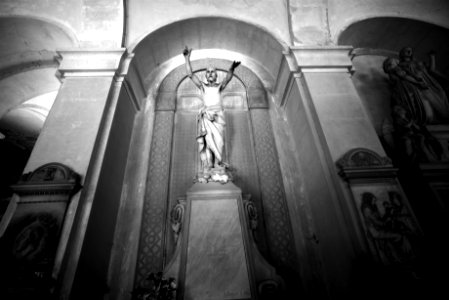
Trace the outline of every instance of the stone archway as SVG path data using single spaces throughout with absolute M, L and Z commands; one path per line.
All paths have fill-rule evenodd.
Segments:
M 260 220 L 257 235 L 259 248 L 285 278 L 287 282 L 298 278 L 293 267 L 297 263 L 292 232 L 277 151 L 268 110 L 269 106 L 265 89 L 256 75 L 246 67 L 241 67 L 236 70 L 235 76 L 223 93 L 222 98 L 227 123 L 226 140 L 227 161 L 233 169 L 234 182 L 241 187 L 244 194 L 250 194 L 259 212 Z M 186 76 L 184 66 L 180 66 L 171 72 L 162 82 L 155 97 L 156 101 L 155 119 L 142 221 L 135 285 L 140 285 L 149 273 L 161 271 L 173 254 L 173 238 L 170 227 L 170 212 L 179 197 L 183 196 L 192 184 L 197 169 L 196 116 L 201 100 L 197 90 Z M 229 66 L 231 62 L 223 60 L 199 60 L 192 65 L 201 79 L 205 69 L 210 64 L 216 66 L 220 77 Z
M 256 88 L 247 90 L 249 122 L 248 126 L 255 142 L 260 141 L 272 143 L 270 147 L 253 147 L 257 168 L 257 175 L 271 178 L 271 172 L 276 168 L 281 175 L 274 182 L 280 186 L 259 183 L 262 202 L 265 191 L 268 199 L 281 199 L 282 208 L 276 207 L 271 210 L 263 203 L 266 230 L 267 252 L 272 260 L 279 259 L 277 267 L 287 266 L 278 272 L 285 277 L 295 297 L 303 292 L 303 280 L 313 281 L 312 288 L 319 294 L 325 294 L 323 273 L 331 271 L 316 268 L 325 254 L 329 269 L 337 269 L 342 262 L 335 260 L 335 245 L 332 241 L 338 239 L 340 248 L 350 248 L 347 230 L 341 226 L 344 222 L 339 214 L 336 187 L 331 184 L 329 177 L 334 167 L 322 154 L 327 144 L 317 137 L 315 120 L 310 116 L 308 95 L 299 74 L 295 74 L 295 59 L 292 52 L 283 52 L 283 45 L 267 32 L 239 21 L 220 18 L 200 18 L 195 20 L 185 20 L 170 24 L 144 38 L 134 50 L 124 85 L 139 110 L 135 119 L 121 197 L 108 273 L 108 285 L 114 298 L 126 297 L 139 282 L 146 272 L 158 271 L 169 258 L 170 246 L 166 247 L 169 237 L 167 226 L 169 209 L 170 191 L 173 157 L 172 144 L 176 121 L 176 99 L 178 86 L 185 74 L 171 75 L 184 69 L 184 60 L 181 53 L 186 44 L 195 49 L 191 60 L 195 70 L 204 68 L 202 60 L 216 60 L 218 69 L 227 70 L 232 60 L 242 60 L 236 75 L 246 88 L 253 82 Z M 285 234 L 280 234 L 281 240 L 270 242 L 270 223 L 273 219 L 281 221 L 271 227 L 290 228 L 291 239 L 284 239 Z M 139 250 L 143 247 L 158 254 L 154 256 L 139 257 Z M 149 197 L 157 200 L 158 206 L 145 205 L 149 194 L 154 193 Z M 227 24 L 236 30 L 226 33 L 226 27 L 219 24 Z M 153 229 L 141 239 L 141 233 L 145 228 Z M 259 149 L 261 155 L 276 155 L 266 159 L 257 157 Z M 244 37 L 253 36 L 252 42 L 246 45 Z M 228 43 L 223 43 L 219 36 L 229 38 Z M 328 237 L 318 243 L 317 235 Z M 162 188 L 146 189 L 153 184 Z M 193 28 L 202 29 L 198 32 L 189 32 Z M 278 163 L 274 168 L 267 162 Z M 267 217 L 265 213 L 271 212 L 275 215 Z M 150 157 L 159 157 L 153 163 Z M 239 74 L 245 67 L 248 72 Z M 144 222 L 154 222 L 150 227 Z M 337 281 L 345 281 L 340 275 Z M 168 134 L 157 134 L 158 130 Z M 186 173 L 183 178 L 193 176 Z M 326 222 L 320 222 L 321 218 L 326 218 Z M 278 192 L 285 194 L 278 198 Z M 242 24 L 242 32 L 237 31 Z

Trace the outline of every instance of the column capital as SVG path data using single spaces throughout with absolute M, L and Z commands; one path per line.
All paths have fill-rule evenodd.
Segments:
M 350 55 L 353 48 L 350 46 L 290 46 L 290 53 L 294 56 L 299 71 L 304 72 L 352 72 L 352 63 Z
M 59 55 L 58 59 L 60 63 L 58 71 L 62 78 L 66 77 L 99 76 L 113 76 L 120 65 L 120 61 L 126 49 L 124 48 L 120 48 L 116 49 L 104 49 L 100 50 L 96 49 L 69 49 L 56 51 Z

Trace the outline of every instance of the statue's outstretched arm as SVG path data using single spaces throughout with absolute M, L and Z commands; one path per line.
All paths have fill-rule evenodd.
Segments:
M 192 49 L 190 49 L 186 46 L 184 50 L 183 49 L 183 54 L 185 58 L 185 62 L 187 73 L 189 77 L 198 88 L 202 89 L 201 81 L 199 79 L 192 71 L 192 69 L 190 61 L 190 57 Z
M 239 66 L 241 62 L 239 61 L 234 61 L 231 66 L 227 73 L 227 74 L 225 78 L 222 82 L 220 88 L 220 90 L 223 90 L 232 78 L 234 73 L 234 70 Z

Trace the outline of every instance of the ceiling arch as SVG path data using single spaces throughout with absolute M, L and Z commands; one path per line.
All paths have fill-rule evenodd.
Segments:
M 0 118 L 8 111 L 28 100 L 37 96 L 57 90 L 60 84 L 55 75 L 58 64 L 56 60 L 56 49 L 76 47 L 77 41 L 73 34 L 67 29 L 50 21 L 36 18 L 21 16 L 10 16 L 8 17 L 0 17 L 0 35 L 2 39 L 0 46 Z
M 5 74 L 7 68 L 11 72 L 16 71 L 10 69 L 21 69 L 24 65 L 28 65 L 36 62 L 43 64 L 49 60 L 53 60 L 56 49 L 76 47 L 78 43 L 73 33 L 67 29 L 46 20 L 28 17 L 18 16 L 0 17 L 0 35 L 2 39 L 0 46 L 0 71 Z M 35 63 L 34 66 L 40 65 Z
M 194 90 L 199 93 L 199 90 L 187 78 L 187 74 L 184 66 L 178 66 L 165 77 L 159 87 L 156 94 L 156 109 L 161 110 L 176 110 L 177 94 L 179 91 L 181 83 L 188 83 L 182 87 L 190 86 Z M 239 91 L 247 91 L 248 102 L 249 107 L 254 108 L 265 108 L 269 106 L 265 94 L 265 90 L 259 78 L 251 70 L 244 66 L 240 66 L 235 70 L 234 75 L 229 84 L 230 87 L 234 86 L 234 91 L 243 88 Z M 206 68 L 212 65 L 217 69 L 219 77 L 219 82 L 224 77 L 232 62 L 219 59 L 203 59 L 192 63 L 193 72 L 198 76 L 200 80 L 205 80 L 204 77 Z M 226 90 L 225 88 L 224 94 L 226 94 Z
M 22 16 L 8 16 L 0 18 L 0 35 L 2 39 L 0 46 L 0 130 L 7 140 L 12 141 L 16 145 L 20 145 L 30 149 L 42 127 L 48 110 L 47 103 L 52 103 L 61 83 L 55 76 L 58 64 L 56 50 L 63 48 L 72 48 L 77 46 L 78 42 L 75 36 L 69 29 L 54 22 L 38 18 Z M 30 98 L 35 100 L 27 102 Z
M 166 69 L 166 75 L 171 70 L 184 63 L 182 52 L 186 45 L 194 50 L 192 54 L 192 61 L 205 58 L 211 58 L 231 60 L 239 60 L 258 74 L 264 83 L 269 86 L 276 77 L 279 70 L 284 51 L 287 46 L 278 40 L 270 33 L 254 25 L 233 19 L 218 17 L 204 17 L 183 20 L 169 24 L 153 32 L 140 41 L 141 42 L 129 51 L 134 53 L 133 63 L 144 82 L 145 88 L 149 89 L 148 85 L 152 83 L 153 75 Z M 169 67 L 166 62 L 170 62 Z
M 436 66 L 439 72 L 449 76 L 449 59 L 446 54 L 449 53 L 449 29 L 439 26 L 421 21 L 406 18 L 388 17 L 377 17 L 363 20 L 350 25 L 338 36 L 338 45 L 351 45 L 355 48 L 377 49 L 381 55 L 389 52 L 396 53 L 402 48 L 406 46 L 410 46 L 414 49 L 415 57 L 420 60 L 426 60 L 429 52 L 433 50 L 436 54 Z M 367 51 L 366 53 L 375 53 Z

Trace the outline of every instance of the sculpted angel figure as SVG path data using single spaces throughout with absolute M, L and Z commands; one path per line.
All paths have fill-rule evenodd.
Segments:
M 210 173 L 212 169 L 224 169 L 225 165 L 224 161 L 225 129 L 226 124 L 221 99 L 221 93 L 233 77 L 234 71 L 241 63 L 238 61 L 234 61 L 228 71 L 225 78 L 222 82 L 217 82 L 217 72 L 215 68 L 211 67 L 207 68 L 205 76 L 206 82 L 202 81 L 193 73 L 190 61 L 190 57 L 192 50 L 186 46 L 183 52 L 187 73 L 189 77 L 193 82 L 201 91 L 203 104 L 199 112 L 197 120 L 197 135 L 196 139 L 198 144 L 198 149 L 201 162 L 201 170 L 204 179 L 215 175 Z

